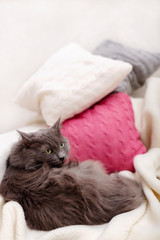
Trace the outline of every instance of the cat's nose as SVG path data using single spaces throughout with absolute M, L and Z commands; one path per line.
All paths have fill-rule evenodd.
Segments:
M 58 159 L 61 161 L 64 162 L 64 157 L 62 157 Z

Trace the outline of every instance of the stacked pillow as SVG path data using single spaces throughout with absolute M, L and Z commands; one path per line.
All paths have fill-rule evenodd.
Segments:
M 62 122 L 63 121 L 83 111 L 113 91 L 132 69 L 131 65 L 120 61 L 94 55 L 80 47 L 79 45 L 73 43 L 68 45 L 52 55 L 49 59 L 25 84 L 20 90 L 17 96 L 16 101 L 19 105 L 30 110 L 40 113 L 48 125 L 52 125 L 61 115 Z
M 132 70 L 119 85 L 115 90 L 115 91 L 120 92 L 125 92 L 129 94 L 134 90 L 135 90 L 140 87 L 144 84 L 146 79 L 152 75 L 160 66 L 160 54 L 158 53 L 153 53 L 146 51 L 138 49 L 136 49 L 124 46 L 122 44 L 114 42 L 109 40 L 106 40 L 100 44 L 94 51 L 94 55 L 95 54 L 110 58 L 124 61 L 129 63 L 132 64 L 133 68 Z
M 98 103 L 73 118 L 66 120 L 63 124 L 62 132 L 69 140 L 71 148 L 71 158 L 79 159 L 79 161 L 83 161 L 88 159 L 92 159 L 97 160 L 102 162 L 106 169 L 109 173 L 117 171 L 125 170 L 134 171 L 133 160 L 136 155 L 144 153 L 146 149 L 140 140 L 139 134 L 135 126 L 134 115 L 132 107 L 131 101 L 128 95 L 124 93 L 115 93 L 109 95 Z

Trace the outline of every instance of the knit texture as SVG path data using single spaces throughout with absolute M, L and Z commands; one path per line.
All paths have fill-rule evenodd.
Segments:
M 80 161 L 83 161 L 89 159 L 93 159 L 98 160 L 102 162 L 109 173 L 117 171 L 126 170 L 134 171 L 133 160 L 135 155 L 144 153 L 146 150 L 139 137 L 139 134 L 135 126 L 134 120 L 134 116 L 132 107 L 130 99 L 128 95 L 124 93 L 115 93 L 108 96 L 95 105 L 78 115 L 73 118 L 66 120 L 63 124 L 62 132 L 69 140 L 71 148 L 71 157 L 76 158 Z
M 98 56 L 92 54 L 77 44 L 73 43 L 70 43 L 52 55 L 44 64 L 22 87 L 16 97 L 16 101 L 20 106 L 28 109 L 40 113 L 48 125 L 52 125 L 60 116 L 62 121 L 66 120 L 83 111 L 97 102 L 114 90 L 127 75 L 131 71 L 132 67 L 129 63 L 124 62 L 107 58 L 106 57 Z
M 132 70 L 119 85 L 116 89 L 117 92 L 125 92 L 129 94 L 130 93 L 134 90 L 140 87 L 144 84 L 146 79 L 157 70 L 160 66 L 160 53 L 151 53 L 143 50 L 137 49 L 132 48 L 124 46 L 121 44 L 108 40 L 107 40 L 103 42 L 94 50 L 94 54 L 98 55 L 102 55 L 102 56 L 124 61 L 129 63 L 132 64 L 133 68 Z

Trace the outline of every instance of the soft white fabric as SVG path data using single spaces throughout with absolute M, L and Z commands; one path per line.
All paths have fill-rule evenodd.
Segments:
M 140 89 L 133 94 L 133 96 L 136 96 L 136 98 L 131 98 L 133 108 L 136 116 L 135 120 L 136 126 L 140 133 L 141 139 L 148 149 L 157 147 L 160 148 L 160 128 L 158 127 L 159 123 L 160 109 L 160 86 L 159 88 L 160 82 L 160 78 L 152 76 L 147 80 L 145 88 L 143 91 L 145 90 L 145 94 L 144 99 L 142 98 L 137 97 L 138 96 L 141 91 L 141 89 Z
M 160 105 L 160 100 L 159 96 L 160 86 L 160 82 L 157 78 L 155 81 L 150 81 L 145 95 L 145 98 L 138 101 L 132 98 L 132 102 L 134 106 L 136 122 L 142 136 L 144 136 L 144 141 L 150 143 L 151 148 L 146 154 L 142 155 L 136 156 L 135 161 L 136 175 L 126 171 L 121 173 L 128 177 L 132 177 L 138 179 L 142 184 L 147 200 L 138 208 L 130 212 L 118 215 L 107 224 L 96 226 L 71 226 L 47 232 L 30 230 L 26 225 L 22 208 L 18 203 L 12 202 L 5 203 L 1 197 L 0 202 L 0 239 L 11 240 L 69 240 L 73 240 L 77 239 L 82 240 L 137 240 L 160 240 L 160 234 L 160 182 L 158 178 L 160 178 L 160 148 L 154 148 L 157 144 L 159 147 L 159 142 L 155 129 L 159 134 L 160 130 L 160 126 L 159 122 L 160 116 L 159 110 L 155 115 L 155 111 Z M 5 169 L 5 163 L 11 147 L 13 143 L 17 140 L 18 135 L 14 132 L 0 135 L 0 144 L 2 147 L 0 151 L 0 159 L 1 179 Z M 43 127 L 38 125 L 29 130 L 35 130 L 40 127 Z M 147 103 L 147 112 L 149 112 L 150 118 L 147 117 L 146 112 L 146 105 Z M 145 128 L 140 124 L 145 121 Z M 141 121 L 137 120 L 137 115 L 139 120 L 139 114 L 141 117 Z M 152 104 L 148 105 L 148 101 Z
M 71 117 L 83 111 L 115 89 L 115 88 L 125 77 L 131 70 L 132 68 L 130 64 L 115 60 L 94 55 L 85 50 L 75 43 L 71 43 L 51 56 L 41 69 L 30 78 L 25 84 L 20 91 L 17 97 L 17 101 L 19 105 L 33 111 L 41 112 L 45 121 L 46 121 L 48 125 L 52 125 L 60 116 L 62 121 Z

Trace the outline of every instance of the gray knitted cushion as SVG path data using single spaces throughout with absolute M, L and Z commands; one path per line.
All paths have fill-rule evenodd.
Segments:
M 107 41 L 102 42 L 94 51 L 93 53 L 98 55 L 102 55 L 102 56 L 124 61 L 129 63 L 133 65 L 133 69 L 128 75 L 120 84 L 114 91 L 130 93 L 144 84 L 146 79 L 157 70 L 160 65 L 160 54 L 158 53 L 152 53 L 145 51 L 128 47 L 126 47 L 121 44 L 109 40 L 105 40 Z

